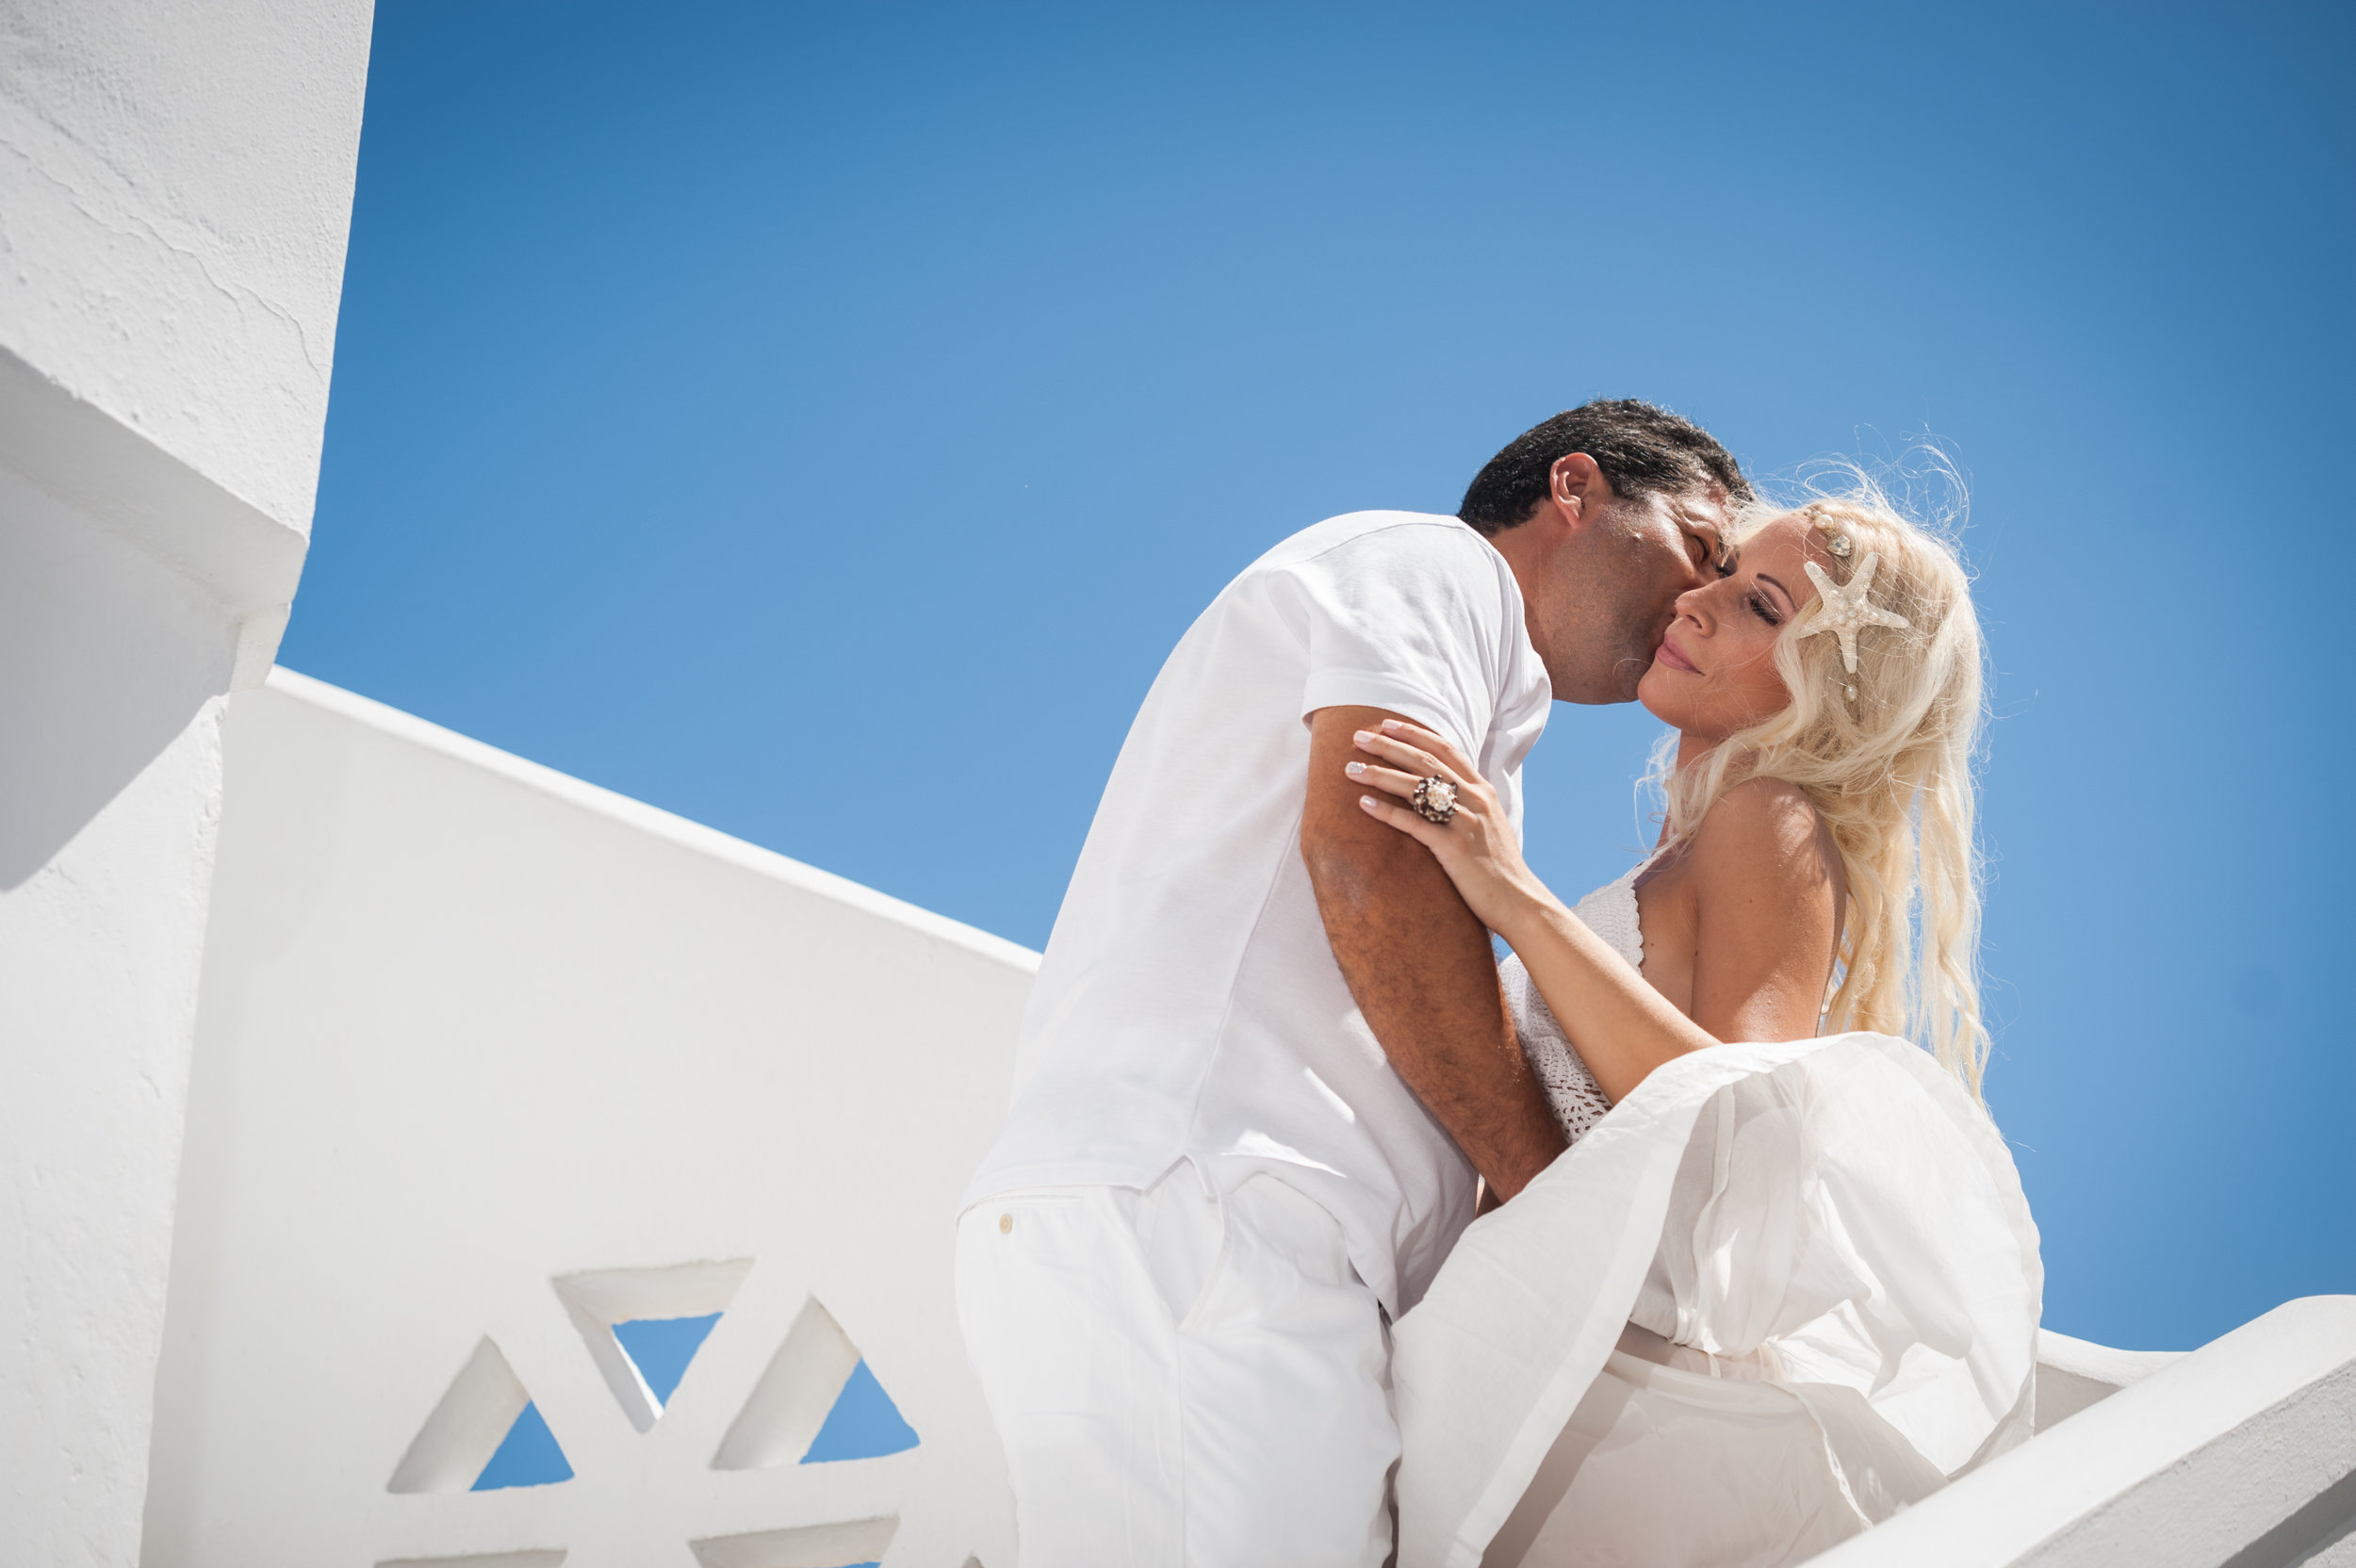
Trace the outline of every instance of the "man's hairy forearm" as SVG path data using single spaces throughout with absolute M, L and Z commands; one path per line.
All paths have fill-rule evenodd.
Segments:
M 1545 1168 L 1565 1144 L 1507 1019 L 1488 936 L 1432 856 L 1412 840 L 1367 816 L 1355 803 L 1361 792 L 1341 771 L 1356 751 L 1350 735 L 1393 715 L 1374 709 L 1322 710 L 1313 717 L 1311 772 L 1302 832 L 1302 852 L 1333 952 L 1357 1004 L 1400 1077 L 1447 1129 L 1492 1188 L 1509 1198 Z

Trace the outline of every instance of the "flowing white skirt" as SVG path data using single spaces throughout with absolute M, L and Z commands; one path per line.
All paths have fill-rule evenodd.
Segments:
M 2037 1235 L 2008 1152 L 1983 1110 L 1930 1057 L 1902 1039 L 1855 1034 L 1777 1044 L 1723 1046 L 1664 1065 L 1519 1196 L 1469 1229 L 1423 1299 L 1395 1326 L 1393 1371 L 1403 1446 L 1399 1483 L 1400 1568 L 1562 1568 L 1589 1564 L 1759 1566 L 1801 1561 L 2028 1437 L 2042 1280 Z

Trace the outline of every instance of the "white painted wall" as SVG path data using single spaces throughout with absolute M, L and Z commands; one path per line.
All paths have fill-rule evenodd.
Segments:
M 229 705 L 225 808 L 206 955 L 147 1527 L 146 1568 L 260 1568 L 564 1551 L 566 1568 L 828 1568 L 883 1552 L 890 1568 L 1013 1568 L 1003 1466 L 953 1318 L 950 1234 L 956 1198 L 1004 1117 L 1018 1014 L 1037 961 L 1027 951 L 283 671 Z M 599 1317 L 711 1311 L 728 1310 L 658 1420 L 592 1348 Z M 830 1464 L 794 1463 L 851 1359 L 848 1338 L 923 1440 L 910 1453 Z M 570 1482 L 500 1492 L 389 1490 L 469 1484 L 484 1455 L 443 1429 L 501 1429 L 520 1399 L 534 1398 L 577 1473 Z M 418 1443 L 454 1378 L 473 1364 L 467 1396 Z
M 230 629 L 186 581 L 0 469 L 0 1164 L 9 1184 L 0 1233 L 0 1562 L 123 1565 L 135 1560 L 148 1444 L 147 1413 L 161 1324 L 173 1189 L 220 782 L 218 716 L 231 664 Z M 28 748 L 25 740 L 70 732 L 75 744 Z
M 225 693 L 259 681 L 273 657 L 308 538 L 349 213 L 370 19 L 368 0 L 0 0 L 0 1562 L 123 1565 L 136 1561 L 196 988 L 220 795 L 220 717 Z
M 0 349 L 299 536 L 310 528 L 341 285 L 372 10 L 363 0 L 8 0 L 0 8 Z

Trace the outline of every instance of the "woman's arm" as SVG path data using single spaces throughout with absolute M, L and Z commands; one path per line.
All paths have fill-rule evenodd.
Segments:
M 1513 947 L 1604 1091 L 1616 1102 L 1663 1061 L 1719 1042 L 1668 1002 L 1530 873 L 1494 792 L 1446 741 L 1415 726 L 1386 722 L 1380 732 L 1361 731 L 1355 737 L 1361 750 L 1379 760 L 1348 764 L 1351 779 L 1383 792 L 1361 797 L 1365 810 L 1430 848 L 1475 914 Z M 1456 813 L 1445 826 L 1427 821 L 1407 805 L 1418 779 L 1434 776 L 1451 780 L 1459 792 Z
M 1664 1060 L 1728 1039 L 1792 1039 L 1813 1033 L 1831 952 L 1838 902 L 1837 859 L 1803 793 L 1780 781 L 1761 780 L 1736 787 L 1712 809 L 1690 853 L 1698 916 L 1691 1018 L 1677 1009 L 1529 872 L 1492 791 L 1444 740 L 1413 726 L 1386 723 L 1382 733 L 1361 732 L 1359 746 L 1380 761 L 1351 764 L 1351 778 L 1384 792 L 1361 799 L 1366 810 L 1431 848 L 1475 914 L 1512 945 L 1606 1094 L 1617 1102 Z M 1406 804 L 1418 779 L 1437 776 L 1457 783 L 1459 810 L 1446 826 L 1427 821 Z
M 1513 928 L 1497 930 L 1522 960 L 1534 984 L 1609 1100 L 1617 1104 L 1661 1064 L 1687 1053 L 1721 1042 L 1674 1006 L 1601 938 L 1555 899 L 1544 905 L 1532 905 Z

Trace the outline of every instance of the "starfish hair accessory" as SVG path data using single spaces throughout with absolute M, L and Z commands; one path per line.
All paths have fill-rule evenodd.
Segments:
M 1858 631 L 1869 625 L 1905 629 L 1910 626 L 1906 618 L 1871 604 L 1868 596 L 1878 563 L 1878 553 L 1867 552 L 1848 586 L 1838 585 L 1811 560 L 1803 566 L 1819 592 L 1818 616 L 1798 635 L 1807 636 L 1827 631 L 1837 636 L 1845 672 L 1854 678 L 1857 667 L 1856 638 Z M 1845 687 L 1846 696 L 1854 701 L 1858 693 L 1853 679 Z

